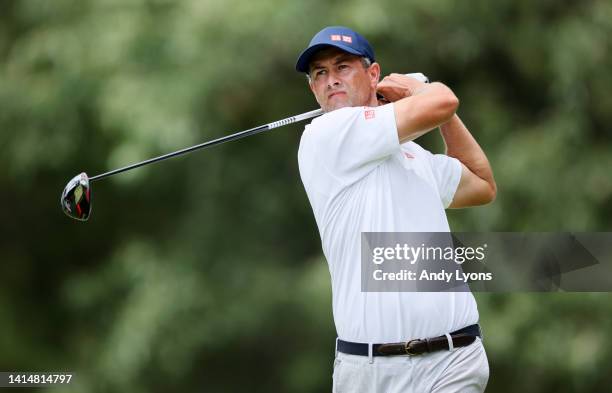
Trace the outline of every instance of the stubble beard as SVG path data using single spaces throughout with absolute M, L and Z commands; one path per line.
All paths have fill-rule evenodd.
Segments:
M 367 99 L 355 96 L 355 94 L 350 94 L 352 93 L 346 90 L 346 96 L 333 97 L 329 100 L 326 103 L 322 108 L 325 113 L 330 112 L 339 109 L 347 107 L 355 107 L 368 106 L 369 103 Z

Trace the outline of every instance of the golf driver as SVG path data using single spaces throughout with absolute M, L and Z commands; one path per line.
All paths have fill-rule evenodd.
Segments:
M 258 133 L 316 117 L 324 114 L 321 109 L 311 111 L 253 128 L 186 148 L 170 153 L 146 160 L 91 177 L 84 172 L 79 174 L 69 181 L 62 193 L 60 202 L 63 210 L 68 216 L 77 220 L 84 221 L 88 220 L 91 212 L 91 188 L 90 183 L 113 175 L 153 163 L 191 152 L 197 150 L 250 136 Z
M 166 154 L 110 171 L 90 177 L 84 172 L 80 173 L 70 180 L 64 189 L 61 196 L 60 203 L 63 211 L 71 218 L 82 221 L 87 221 L 91 212 L 91 188 L 90 183 L 104 178 L 149 164 L 167 159 L 201 149 L 250 136 L 258 133 L 316 117 L 323 114 L 322 109 L 318 109 L 277 121 L 243 131 Z M 415 73 L 407 75 L 426 83 L 428 82 L 427 77 L 420 73 Z

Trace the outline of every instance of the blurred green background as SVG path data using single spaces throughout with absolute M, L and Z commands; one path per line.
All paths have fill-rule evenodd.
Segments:
M 609 231 L 612 214 L 612 40 L 612 3 L 608 1 L 426 0 L 336 1 L 134 0 L 3 0 L 0 15 L 0 304 L 0 371 L 69 370 L 79 374 L 73 387 L 49 391 L 112 392 L 330 392 L 334 338 L 329 277 L 314 219 L 299 177 L 296 154 L 303 123 L 123 174 L 94 184 L 92 217 L 88 223 L 73 222 L 60 211 L 59 195 L 67 181 L 82 170 L 92 175 L 166 152 L 316 108 L 303 76 L 293 70 L 295 58 L 316 32 L 326 25 L 349 25 L 371 41 L 384 73 L 420 71 L 451 86 L 462 102 L 458 112 L 490 157 L 499 189 L 496 203 L 482 208 L 448 211 L 452 229 L 458 231 Z M 491 370 L 488 392 L 605 392 L 612 384 L 612 296 L 607 293 L 477 294 Z M 418 141 L 433 150 L 441 148 L 440 134 L 435 131 Z

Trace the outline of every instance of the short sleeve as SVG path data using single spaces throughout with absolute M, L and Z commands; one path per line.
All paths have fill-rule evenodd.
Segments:
M 438 191 L 444 208 L 448 208 L 452 201 L 460 181 L 462 172 L 462 167 L 461 163 L 458 159 L 442 154 L 430 154 L 430 160 L 431 166 L 434 177 L 437 184 Z
M 312 140 L 314 159 L 322 169 L 337 182 L 344 186 L 349 185 L 361 179 L 400 148 L 396 125 L 394 112 L 392 103 L 378 107 L 351 107 L 339 109 L 322 116 L 311 123 L 309 132 Z

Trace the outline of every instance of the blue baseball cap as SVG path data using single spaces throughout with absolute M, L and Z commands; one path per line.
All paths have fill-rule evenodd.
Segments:
M 312 39 L 308 47 L 300 54 L 295 67 L 298 72 L 308 73 L 310 60 L 315 53 L 326 47 L 335 47 L 352 54 L 368 58 L 371 62 L 375 62 L 374 52 L 368 41 L 362 36 L 349 28 L 341 26 L 331 26 L 323 29 L 316 34 Z

